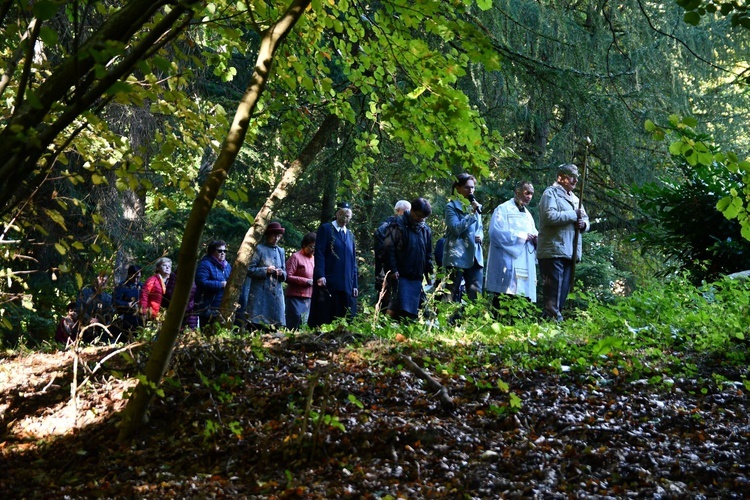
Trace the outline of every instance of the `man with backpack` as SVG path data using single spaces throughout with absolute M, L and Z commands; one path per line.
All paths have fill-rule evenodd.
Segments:
M 384 269 L 392 283 L 395 284 L 387 312 L 390 317 L 415 319 L 424 300 L 423 279 L 430 285 L 433 269 L 432 254 L 431 231 L 424 221 L 432 212 L 430 204 L 425 198 L 417 198 L 411 202 L 411 210 L 396 218 L 389 226 L 383 249 Z
M 385 283 L 385 275 L 383 253 L 383 249 L 389 228 L 398 218 L 411 209 L 410 201 L 400 200 L 394 205 L 394 215 L 388 217 L 374 232 L 374 244 L 375 266 L 374 272 L 375 276 L 375 292 L 378 299 L 376 302 L 376 307 L 387 307 L 390 301 L 391 295 L 391 288 L 390 283 Z

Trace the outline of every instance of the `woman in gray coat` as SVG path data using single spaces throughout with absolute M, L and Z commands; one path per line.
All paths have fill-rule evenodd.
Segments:
M 247 312 L 248 321 L 257 328 L 263 328 L 267 325 L 285 326 L 285 311 L 284 296 L 282 284 L 286 279 L 285 257 L 284 250 L 277 245 L 286 230 L 277 222 L 272 222 L 267 227 L 264 243 L 259 244 L 249 264 L 247 278 L 249 285 Z

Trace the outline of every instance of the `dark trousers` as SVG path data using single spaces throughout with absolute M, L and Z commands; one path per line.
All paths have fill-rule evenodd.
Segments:
M 478 296 L 482 294 L 484 277 L 483 268 L 475 259 L 473 267 L 467 269 L 459 268 L 449 268 L 449 286 L 453 302 L 460 302 L 462 296 L 461 285 L 462 277 L 465 283 L 465 290 L 470 300 L 475 300 Z
M 546 258 L 538 260 L 540 273 L 542 278 L 544 302 L 543 303 L 543 316 L 558 321 L 562 321 L 563 317 L 561 312 L 565 304 L 570 289 L 573 265 L 572 259 L 560 258 Z

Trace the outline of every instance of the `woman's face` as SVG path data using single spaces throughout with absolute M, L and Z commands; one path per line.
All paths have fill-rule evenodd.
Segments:
M 473 194 L 475 190 L 475 181 L 472 179 L 468 179 L 464 185 L 459 185 L 456 189 L 457 192 L 466 198 L 469 198 L 469 195 Z
M 168 276 L 171 272 L 172 264 L 169 262 L 162 262 L 157 269 L 157 273 L 158 272 L 164 276 Z
M 272 246 L 276 246 L 279 242 L 281 239 L 283 235 L 280 233 L 270 233 L 266 235 L 266 241 L 268 245 Z
M 314 242 L 309 244 L 302 248 L 303 253 L 309 257 L 312 257 L 314 254 L 316 246 Z
M 227 249 L 225 245 L 223 245 L 215 250 L 214 249 L 213 255 L 216 259 L 222 262 L 226 260 L 226 257 Z

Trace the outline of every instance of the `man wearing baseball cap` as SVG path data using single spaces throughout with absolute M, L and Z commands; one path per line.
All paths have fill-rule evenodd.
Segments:
M 537 253 L 543 285 L 543 317 L 556 321 L 563 321 L 562 311 L 570 289 L 574 265 L 574 244 L 576 229 L 582 233 L 589 229 L 589 218 L 582 206 L 579 207 L 579 199 L 573 192 L 578 182 L 578 169 L 576 165 L 569 163 L 560 165 L 557 170 L 557 180 L 543 192 L 539 205 L 539 216 L 540 220 Z M 582 253 L 582 240 L 578 237 L 575 261 L 580 261 Z

